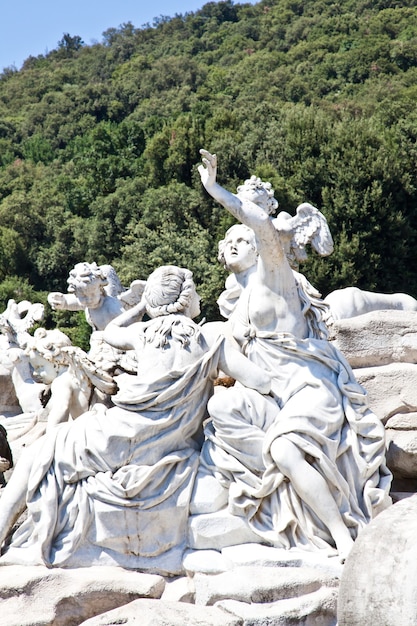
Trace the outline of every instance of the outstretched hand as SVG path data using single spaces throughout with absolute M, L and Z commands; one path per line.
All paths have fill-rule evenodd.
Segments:
M 203 186 L 207 189 L 216 183 L 217 165 L 217 158 L 215 154 L 212 154 L 206 150 L 200 148 L 200 153 L 202 156 L 202 164 L 199 165 L 198 168 Z
M 47 297 L 49 303 L 53 310 L 59 310 L 64 308 L 66 303 L 65 295 L 60 292 L 50 292 Z

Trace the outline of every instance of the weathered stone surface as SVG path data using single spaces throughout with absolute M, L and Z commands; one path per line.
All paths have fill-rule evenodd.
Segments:
M 251 603 L 269 603 L 288 598 L 298 598 L 313 593 L 322 587 L 337 588 L 339 581 L 338 577 L 326 576 L 319 576 L 316 570 L 305 567 L 277 567 L 273 568 L 261 567 L 241 567 L 218 575 L 210 576 L 203 574 L 196 574 L 194 579 L 196 598 L 196 604 L 213 605 L 219 601 L 232 598 L 237 601 Z
M 286 567 L 303 567 L 315 569 L 320 577 L 320 571 L 332 578 L 340 578 L 343 567 L 339 560 L 336 550 L 327 552 L 326 550 L 312 551 L 293 548 L 288 550 L 284 549 L 255 544 L 246 544 L 227 547 L 222 550 L 222 556 L 235 567 L 241 566 Z
M 417 610 L 417 494 L 397 503 L 377 516 L 360 534 L 345 564 L 340 586 L 338 605 L 338 626 L 399 626 L 416 624 Z
M 386 429 L 396 430 L 401 431 L 417 431 L 417 411 L 413 412 L 393 415 L 385 424 Z
M 391 310 L 389 311 L 376 311 L 348 319 L 339 320 L 335 322 L 333 330 L 335 334 L 334 342 L 354 368 L 383 365 L 395 362 L 417 363 L 417 311 L 403 311 Z
M 80 626 L 112 626 L 116 624 L 121 624 L 128 626 L 135 624 L 142 626 L 243 626 L 243 619 L 233 616 L 216 607 L 202 607 L 178 602 L 178 603 L 144 599 L 132 602 L 124 606 L 83 622 Z
M 370 367 L 355 369 L 354 373 L 357 380 L 367 391 L 370 408 L 384 423 L 391 417 L 397 414 L 402 414 L 417 411 L 417 364 L 403 363 L 391 363 L 391 364 L 375 367 Z
M 185 602 L 194 604 L 195 598 L 195 587 L 192 578 L 184 577 L 172 579 L 167 579 L 164 591 L 161 598 L 162 600 L 172 602 Z
M 15 415 L 21 411 L 14 387 L 10 371 L 10 368 L 6 368 L 3 364 L 0 364 L 0 415 Z
M 291 598 L 265 604 L 240 602 L 233 600 L 220 601 L 216 606 L 230 613 L 243 619 L 246 626 L 336 626 L 337 589 L 321 589 L 300 598 Z
M 220 550 L 224 547 L 227 546 L 252 542 L 262 542 L 261 538 L 254 533 L 249 527 L 245 519 L 237 516 L 230 515 L 225 509 L 216 513 L 196 515 L 191 516 L 189 522 L 189 547 L 197 549 L 211 549 Z
M 413 478 L 417 477 L 417 364 L 405 363 L 390 363 L 392 364 L 373 367 L 360 368 L 353 370 L 358 381 L 363 385 L 367 392 L 370 407 L 386 426 L 386 445 L 387 449 L 386 462 L 394 477 Z
M 397 428 L 386 428 L 387 448 L 387 465 L 395 475 L 407 478 L 413 478 L 417 477 L 417 430 L 407 429 L 402 430 Z M 392 417 L 389 422 L 393 419 Z
M 218 574 L 232 568 L 233 564 L 228 559 L 224 557 L 222 553 L 216 550 L 190 550 L 185 555 L 183 563 L 185 570 L 189 576 L 194 576 L 195 572 L 200 572 L 208 574 Z
M 50 569 L 40 566 L 2 566 L 0 570 L 0 589 L 1 623 L 8 626 L 77 626 L 86 619 L 127 603 L 140 597 L 153 598 L 160 598 L 164 590 L 165 582 L 161 576 L 130 572 L 118 567 L 91 567 L 83 569 Z

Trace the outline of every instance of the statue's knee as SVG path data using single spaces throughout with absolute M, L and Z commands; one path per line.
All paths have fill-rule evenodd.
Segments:
M 232 388 L 224 389 L 216 393 L 209 399 L 207 407 L 209 415 L 212 417 L 219 417 L 224 415 L 230 418 L 232 412 L 242 412 L 242 404 L 241 395 Z
M 292 443 L 287 440 L 283 438 L 278 438 L 271 444 L 270 451 L 272 457 L 274 461 L 278 468 L 285 476 L 290 477 L 294 463 L 294 447 Z

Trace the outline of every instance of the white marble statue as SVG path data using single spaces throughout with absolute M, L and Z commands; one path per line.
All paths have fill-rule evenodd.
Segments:
M 122 313 L 140 302 L 146 281 L 138 279 L 132 282 L 129 289 L 124 288 L 114 268 L 110 265 L 103 265 L 99 266 L 95 263 L 82 262 L 75 265 L 68 275 L 68 293 L 52 292 L 48 293 L 48 302 L 54 310 L 85 311 L 86 320 L 93 329 L 90 339 L 90 349 L 88 355 L 97 366 L 111 374 L 118 370 L 133 372 L 137 369 L 134 357 L 112 347 L 103 339 L 103 332 L 108 323 Z
M 296 214 L 292 216 L 286 212 L 282 211 L 278 213 L 277 217 L 272 220 L 275 227 L 280 234 L 281 242 L 290 265 L 293 269 L 298 270 L 299 264 L 307 260 L 307 254 L 306 247 L 309 243 L 314 251 L 320 256 L 328 256 L 333 253 L 334 247 L 333 240 L 325 216 L 315 207 L 309 203 L 301 203 L 296 210 Z
M 58 310 L 85 311 L 87 320 L 94 330 L 103 330 L 110 321 L 124 311 L 121 301 L 117 297 L 117 291 L 122 291 L 121 287 L 114 292 L 108 293 L 106 289 L 109 282 L 107 272 L 95 263 L 84 262 L 76 264 L 69 274 L 68 283 L 68 293 L 52 292 L 48 294 L 48 301 L 52 308 Z
M 286 548 L 294 547 L 327 548 L 336 547 L 342 560 L 347 556 L 358 532 L 377 513 L 390 504 L 389 491 L 391 476 L 385 467 L 384 427 L 368 408 L 364 391 L 355 380 L 350 367 L 342 355 L 327 340 L 327 329 L 321 318 L 326 305 L 319 302 L 310 285 L 290 268 L 280 236 L 268 213 L 268 192 L 260 186 L 241 187 L 235 196 L 216 183 L 217 157 L 202 149 L 203 164 L 199 166 L 202 183 L 210 195 L 222 205 L 242 224 L 229 230 L 223 243 L 224 261 L 239 289 L 238 298 L 228 298 L 231 331 L 244 354 L 272 376 L 272 399 L 237 385 L 215 394 L 208 405 L 213 420 L 205 432 L 207 438 L 202 451 L 202 467 L 213 474 L 229 492 L 228 503 L 229 511 L 248 520 L 252 529 L 271 545 Z
M 417 311 L 417 300 L 408 294 L 402 293 L 394 293 L 390 294 L 366 291 L 355 287 L 349 287 L 336 290 L 327 295 L 324 300 L 329 306 L 331 311 L 331 315 L 334 321 L 351 318 L 378 310 L 390 310 Z
M 111 376 L 98 368 L 81 348 L 72 345 L 70 339 L 63 333 L 57 329 L 49 330 L 38 328 L 29 342 L 26 352 L 33 370 L 33 377 L 35 381 L 45 384 L 49 389 L 50 397 L 44 409 L 42 417 L 47 423 L 47 430 L 69 419 L 75 419 L 84 413 L 97 401 L 104 401 L 106 394 L 110 395 L 116 391 L 116 386 Z M 103 394 L 97 397 L 97 390 Z
M 113 398 L 115 406 L 109 409 L 99 405 L 71 422 L 58 425 L 32 444 L 22 455 L 0 500 L 0 545 L 4 542 L 14 522 L 27 505 L 27 518 L 17 531 L 0 563 L 43 564 L 68 567 L 101 564 L 116 564 L 126 567 L 170 573 L 181 572 L 183 551 L 185 547 L 190 496 L 199 460 L 199 446 L 196 441 L 206 414 L 206 405 L 219 369 L 260 393 L 269 393 L 271 386 L 270 376 L 232 347 L 208 325 L 203 329 L 191 319 L 200 313 L 199 300 L 190 271 L 172 266 L 163 266 L 149 277 L 141 302 L 109 323 L 104 332 L 106 340 L 121 349 L 133 349 L 137 352 L 138 371 L 136 377 L 125 373 L 116 379 L 120 390 Z M 151 320 L 139 323 L 145 310 Z
M 44 306 L 40 303 L 32 303 L 26 300 L 18 303 L 14 300 L 9 299 L 6 310 L 0 315 L 0 362 L 10 374 L 20 407 L 24 413 L 30 413 L 42 409 L 40 398 L 45 389 L 45 385 L 37 383 L 33 380 L 31 367 L 25 350 L 31 337 L 28 331 L 43 319 L 44 313 Z

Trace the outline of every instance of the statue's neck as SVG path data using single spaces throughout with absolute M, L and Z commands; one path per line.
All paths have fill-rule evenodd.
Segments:
M 257 268 L 257 264 L 254 264 L 253 266 L 241 272 L 235 274 L 236 280 L 243 289 L 253 282 L 256 272 Z

